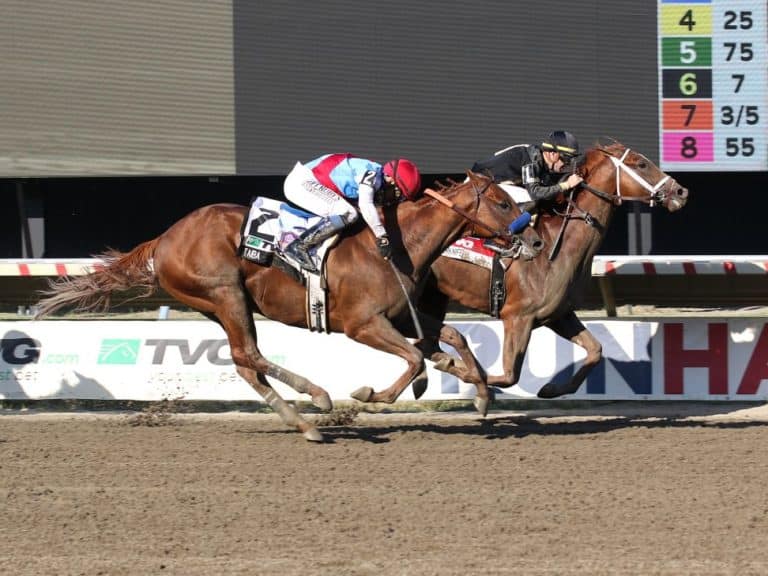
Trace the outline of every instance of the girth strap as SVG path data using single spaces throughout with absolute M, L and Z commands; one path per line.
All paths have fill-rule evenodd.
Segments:
M 490 314 L 495 318 L 499 318 L 501 309 L 505 301 L 506 297 L 505 268 L 501 265 L 499 254 L 494 254 L 491 266 L 491 271 L 489 291 L 489 300 Z

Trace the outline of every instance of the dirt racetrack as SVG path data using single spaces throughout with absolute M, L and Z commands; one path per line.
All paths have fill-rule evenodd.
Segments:
M 557 574 L 768 575 L 768 412 L 764 407 L 659 405 L 636 404 L 591 410 L 494 412 L 483 422 L 474 413 L 359 414 L 346 424 L 321 428 L 330 441 L 317 445 L 288 430 L 271 414 L 241 413 L 210 414 L 82 413 L 0 413 L 0 572 L 9 576 L 84 575 L 392 575 Z

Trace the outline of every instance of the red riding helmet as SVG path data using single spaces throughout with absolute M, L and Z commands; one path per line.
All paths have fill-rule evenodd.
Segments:
M 414 200 L 419 196 L 421 189 L 421 177 L 418 169 L 412 162 L 404 158 L 388 161 L 383 168 L 383 174 L 392 178 L 403 195 L 409 200 Z

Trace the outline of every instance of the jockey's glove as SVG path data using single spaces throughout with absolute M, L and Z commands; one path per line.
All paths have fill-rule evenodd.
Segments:
M 390 260 L 392 251 L 389 238 L 386 234 L 382 236 L 377 238 L 376 242 L 379 252 L 383 259 Z

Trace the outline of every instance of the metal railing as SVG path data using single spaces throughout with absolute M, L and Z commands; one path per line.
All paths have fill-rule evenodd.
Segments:
M 594 309 L 603 308 L 608 316 L 617 316 L 617 307 L 624 305 L 643 305 L 689 307 L 736 307 L 768 305 L 768 256 L 595 256 L 592 265 L 592 276 L 587 282 L 581 307 Z M 0 311 L 29 314 L 50 280 L 60 276 L 75 276 L 88 273 L 101 264 L 98 259 L 0 259 Z M 125 304 L 118 309 L 127 310 L 147 310 L 172 305 L 176 302 L 162 290 L 153 296 Z

